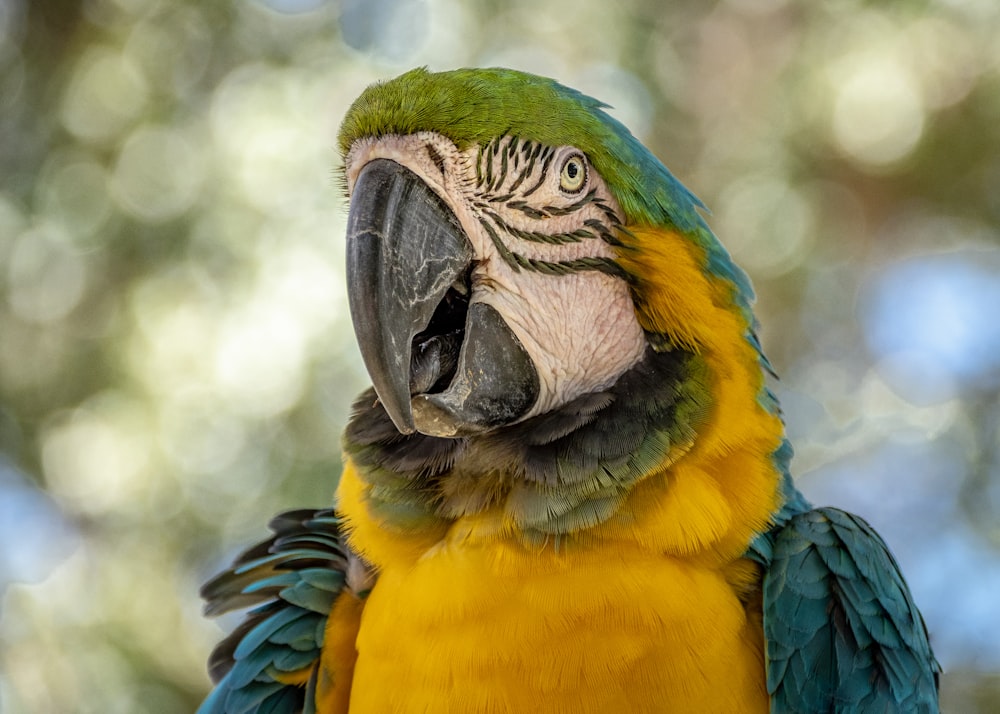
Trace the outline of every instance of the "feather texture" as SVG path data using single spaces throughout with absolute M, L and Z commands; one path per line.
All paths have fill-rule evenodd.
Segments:
M 833 508 L 820 508 L 798 513 L 766 535 L 772 551 L 763 578 L 763 625 L 767 644 L 768 690 L 772 697 L 772 713 L 825 711 L 849 713 L 872 712 L 936 712 L 939 667 L 930 649 L 926 627 L 909 593 L 898 566 L 882 540 L 862 518 Z
M 583 272 L 614 282 L 620 301 L 637 345 L 622 369 L 528 418 L 447 438 L 398 431 L 371 390 L 359 397 L 344 436 L 346 462 L 334 511 L 294 511 L 274 519 L 274 537 L 250 549 L 204 589 L 209 615 L 250 606 L 248 617 L 213 653 L 209 668 L 218 686 L 199 711 L 203 714 L 246 712 L 573 712 L 858 712 L 937 712 L 937 667 L 923 622 L 888 547 L 862 519 L 832 508 L 815 509 L 794 489 L 778 402 L 765 381 L 773 373 L 757 338 L 750 283 L 704 222 L 698 200 L 598 102 L 552 80 L 501 68 L 433 73 L 418 69 L 366 90 L 347 113 L 338 138 L 342 156 L 385 139 L 380 157 L 405 163 L 404 147 L 420 149 L 412 167 L 422 166 L 457 193 L 471 186 L 479 193 L 450 197 L 468 237 L 474 229 L 504 270 L 485 280 L 497 292 L 512 275 L 553 282 Z M 423 342 L 449 354 L 414 366 L 420 395 L 453 377 L 463 348 L 465 313 L 451 314 L 448 332 Z M 541 186 L 561 186 L 553 158 L 570 152 L 600 176 L 608 188 L 540 202 Z M 527 305 L 564 332 L 591 327 L 562 321 L 547 304 Z M 482 286 L 462 284 L 459 302 L 483 299 Z M 595 359 L 592 350 L 578 349 L 571 366 Z M 600 250 L 566 256 L 589 241 Z
M 252 606 L 244 621 L 214 649 L 209 661 L 209 672 L 218 685 L 199 710 L 199 714 L 242 714 L 251 712 L 287 714 L 309 711 L 314 704 L 306 699 L 306 684 L 317 675 L 328 616 L 340 596 L 348 596 L 352 556 L 342 542 L 339 520 L 331 510 L 298 510 L 279 514 L 269 525 L 275 535 L 242 553 L 228 570 L 207 583 L 201 591 L 206 601 L 206 614 L 215 615 Z
M 680 350 L 658 353 L 650 349 L 642 361 L 607 390 L 582 397 L 556 410 L 483 436 L 451 439 L 416 434 L 400 436 L 370 391 L 359 398 L 345 434 L 345 448 L 371 486 L 368 506 L 398 527 L 424 528 L 499 506 L 514 528 L 528 540 L 569 533 L 608 519 L 638 480 L 686 452 L 712 405 L 698 356 Z

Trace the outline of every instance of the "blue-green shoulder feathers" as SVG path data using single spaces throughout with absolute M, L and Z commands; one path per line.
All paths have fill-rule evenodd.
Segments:
M 313 694 L 327 618 L 335 600 L 345 587 L 349 556 L 341 539 L 338 519 L 331 510 L 301 510 L 280 514 L 269 525 L 276 535 L 241 554 L 231 568 L 206 584 L 202 590 L 208 616 L 253 606 L 242 623 L 215 648 L 209 661 L 209 671 L 217 686 L 198 710 L 198 714 L 307 714 L 313 711 Z M 291 675 L 311 667 L 311 675 L 306 687 L 285 684 Z
M 762 599 L 768 686 L 772 714 L 792 714 L 800 712 L 835 712 L 839 714 L 861 714 L 870 712 L 930 714 L 938 713 L 938 677 L 940 669 L 930 646 L 927 629 L 893 556 L 877 533 L 862 518 L 834 508 L 812 508 L 792 484 L 785 471 L 785 505 L 775 517 L 775 527 L 755 539 L 747 556 L 763 565 Z

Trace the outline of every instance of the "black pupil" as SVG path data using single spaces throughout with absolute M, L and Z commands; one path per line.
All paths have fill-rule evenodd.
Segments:
M 575 161 L 568 163 L 566 170 L 568 178 L 573 179 L 577 177 L 579 171 L 579 167 Z

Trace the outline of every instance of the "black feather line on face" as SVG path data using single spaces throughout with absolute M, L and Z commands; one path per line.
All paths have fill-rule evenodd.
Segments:
M 432 144 L 427 144 L 425 148 L 431 160 L 443 176 L 445 174 L 446 168 L 445 160 Z
M 544 206 L 542 210 L 554 216 L 562 216 L 571 214 L 583 208 L 592 202 L 596 202 L 596 190 L 592 189 L 583 197 L 572 204 L 565 206 Z
M 630 280 L 630 276 L 611 258 L 600 256 L 587 256 L 571 260 L 552 261 L 524 256 L 507 245 L 500 234 L 528 242 L 552 245 L 575 243 L 599 237 L 609 245 L 620 246 L 621 242 L 612 234 L 620 222 L 615 214 L 597 195 L 596 189 L 592 189 L 579 199 L 565 206 L 533 206 L 525 198 L 544 184 L 555 153 L 554 149 L 526 141 L 518 147 L 518 139 L 514 136 L 501 153 L 501 142 L 495 139 L 478 151 L 477 171 L 485 160 L 485 189 L 477 193 L 474 204 L 479 214 L 479 221 L 504 262 L 516 270 L 526 269 L 538 273 L 554 276 L 566 275 L 584 271 L 598 271 L 621 279 Z M 591 218 L 584 221 L 584 226 L 571 231 L 552 233 L 524 230 L 511 225 L 490 206 L 502 203 L 506 209 L 518 211 L 533 220 L 542 220 L 554 216 L 568 216 L 590 205 L 597 205 L 609 219 L 607 223 Z M 490 195 L 492 191 L 502 186 L 507 178 L 509 168 L 508 157 L 512 155 L 527 157 L 525 169 L 515 178 L 511 187 L 503 195 Z M 515 198 L 515 189 L 532 173 L 536 159 L 539 155 L 542 160 L 538 182 Z M 493 176 L 492 157 L 501 154 L 501 163 L 498 174 Z
M 489 187 L 489 191 L 494 191 L 501 187 L 506 179 L 508 168 L 508 152 L 503 152 L 501 155 L 501 163 L 500 172 L 493 185 Z
M 487 149 L 484 153 L 483 158 L 485 166 L 484 175 L 484 182 L 488 191 L 493 182 L 493 164 L 492 157 L 493 153 L 492 146 L 492 141 L 491 145 L 487 145 Z
M 593 237 L 591 233 L 582 229 L 570 233 L 552 234 L 522 232 L 509 226 L 492 211 L 484 211 L 479 220 L 504 261 L 517 271 L 524 269 L 552 276 L 558 276 L 587 271 L 598 271 L 631 282 L 633 278 L 612 258 L 601 256 L 585 256 L 580 258 L 560 261 L 550 261 L 527 257 L 513 250 L 504 243 L 497 230 L 503 231 L 513 236 L 534 242 L 554 244 L 570 243 Z
M 554 150 L 549 147 L 545 147 L 543 151 L 542 165 L 539 180 L 529 189 L 522 194 L 522 197 L 528 197 L 540 188 L 544 183 L 548 177 L 548 170 L 554 154 Z
M 530 219 L 537 220 L 548 218 L 548 215 L 543 211 L 528 204 L 522 200 L 516 201 L 508 201 L 506 205 L 510 208 L 517 210 L 523 213 Z
M 577 229 L 571 232 L 556 233 L 552 234 L 542 232 L 526 231 L 519 229 L 508 224 L 497 214 L 485 208 L 482 213 L 492 220 L 495 225 L 505 233 L 515 238 L 529 242 L 556 245 L 560 245 L 579 242 L 597 237 L 594 233 L 586 229 Z
M 533 171 L 537 157 L 542 147 L 542 144 L 534 144 L 531 142 L 524 142 L 521 153 L 526 157 L 526 164 L 524 169 L 509 188 L 509 192 L 515 192 L 525 180 Z
M 519 270 L 519 263 L 517 257 L 509 250 L 490 223 L 489 221 L 480 216 L 480 223 L 497 249 L 502 259 L 509 265 L 517 271 Z
M 631 276 L 612 259 L 598 256 L 591 256 L 577 259 L 561 261 L 547 261 L 529 258 L 516 253 L 511 253 L 512 258 L 516 261 L 516 266 L 551 276 L 559 276 L 588 271 L 594 271 L 601 272 L 626 281 L 631 280 Z
M 606 243 L 617 248 L 623 247 L 624 243 L 613 233 L 611 229 L 600 221 L 596 219 L 589 219 L 584 221 L 584 225 L 596 231 L 601 239 Z

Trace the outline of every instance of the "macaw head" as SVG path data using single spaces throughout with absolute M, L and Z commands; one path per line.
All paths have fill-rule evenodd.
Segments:
M 612 385 L 650 350 L 720 351 L 735 338 L 749 345 L 757 361 L 748 282 L 697 213 L 701 203 L 597 101 L 548 79 L 505 69 L 468 69 L 439 73 L 418 69 L 367 89 L 348 111 L 339 135 L 350 205 L 347 234 L 349 302 L 361 352 L 379 400 L 399 432 L 452 438 L 483 433 L 542 414 Z

